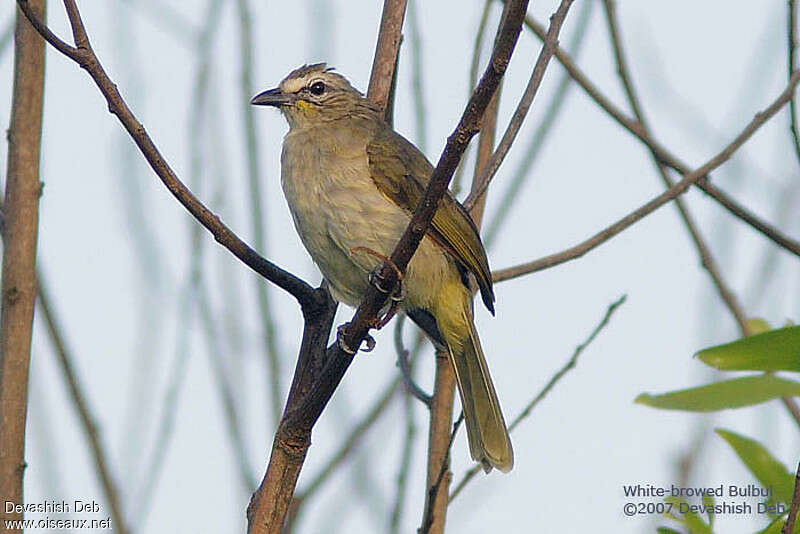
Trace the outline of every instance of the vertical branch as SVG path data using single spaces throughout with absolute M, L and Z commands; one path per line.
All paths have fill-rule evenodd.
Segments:
M 33 317 L 36 292 L 35 267 L 39 198 L 41 191 L 39 175 L 44 78 L 44 42 L 22 14 L 17 10 L 15 37 L 14 81 L 10 127 L 8 131 L 8 153 L 4 207 L 5 229 L 5 245 L 3 249 L 0 324 L 0 494 L 3 500 L 22 505 L 28 381 Z M 30 0 L 30 6 L 39 17 L 44 17 L 46 0 Z M 7 513 L 3 506 L 0 520 L 21 519 L 23 514 L 15 512 Z
M 431 407 L 431 418 L 430 422 L 426 487 L 426 499 L 421 530 L 429 534 L 443 534 L 445 525 L 449 486 L 452 479 L 452 473 L 449 468 L 449 451 L 451 443 L 450 437 L 455 385 L 454 373 L 447 354 L 437 350 L 434 389 Z
M 258 153 L 257 132 L 253 107 L 249 104 L 253 91 L 252 75 L 253 65 L 253 41 L 251 21 L 247 0 L 237 0 L 240 29 L 241 76 L 240 81 L 240 101 L 244 118 L 244 129 L 247 151 L 247 164 L 249 183 L 249 193 L 254 247 L 262 254 L 266 253 L 265 219 L 262 208 L 263 197 L 261 189 L 261 167 Z M 253 280 L 256 285 L 256 291 L 261 318 L 264 329 L 264 338 L 267 361 L 267 383 L 269 390 L 270 405 L 273 421 L 277 422 L 280 417 L 282 402 L 280 379 L 280 365 L 274 320 L 266 285 L 260 277 L 256 276 Z
M 449 468 L 450 448 L 452 444 L 451 427 L 455 389 L 455 376 L 447 352 L 437 350 L 434 390 L 429 431 L 429 440 L 426 490 L 426 502 L 424 507 L 422 529 L 425 533 L 440 534 L 444 532 L 448 501 L 448 496 L 452 473 Z M 493 154 L 502 79 L 483 114 L 477 155 L 471 188 L 472 194 L 479 186 L 479 179 Z M 480 228 L 486 196 L 486 191 L 477 198 L 471 211 L 471 215 L 477 227 Z M 495 39 L 495 47 L 501 35 L 502 20 L 507 16 L 510 4 L 506 4 Z
M 388 105 L 397 56 L 399 51 L 402 27 L 406 9 L 406 0 L 385 0 L 368 89 L 367 98 L 382 109 L 388 111 Z

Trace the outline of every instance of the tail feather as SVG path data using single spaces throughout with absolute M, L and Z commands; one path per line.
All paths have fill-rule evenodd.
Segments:
M 513 466 L 513 450 L 506 426 L 472 318 L 468 304 L 463 316 L 468 326 L 468 336 L 459 343 L 448 343 L 448 351 L 455 373 L 464 412 L 471 457 L 482 464 L 487 472 L 493 467 L 503 472 L 509 472 Z

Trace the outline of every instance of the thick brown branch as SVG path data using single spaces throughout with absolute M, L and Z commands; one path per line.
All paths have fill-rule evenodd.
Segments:
M 564 251 L 513 267 L 493 272 L 493 281 L 499 282 L 552 267 L 578 258 L 607 241 L 665 204 L 676 198 L 694 184 L 730 158 L 736 150 L 750 138 L 758 129 L 778 112 L 789 100 L 800 77 L 800 70 L 792 76 L 788 86 L 768 108 L 756 114 L 754 118 L 734 140 L 720 152 L 695 171 L 686 174 L 682 180 L 625 217 L 583 242 Z
M 235 234 L 212 212 L 192 194 L 190 190 L 183 184 L 171 168 L 145 130 L 144 126 L 138 121 L 107 74 L 91 47 L 77 8 L 72 0 L 64 0 L 73 30 L 73 35 L 79 46 L 69 53 L 59 49 L 76 62 L 90 75 L 107 101 L 110 110 L 123 125 L 139 148 L 143 155 L 162 182 L 175 197 L 206 229 L 210 231 L 216 240 L 257 273 L 293 295 L 303 307 L 313 307 L 320 304 L 315 289 L 302 280 L 262 257 Z M 16 0 L 35 28 L 45 28 L 40 19 L 29 9 L 27 0 Z M 42 34 L 46 39 L 48 34 Z
M 558 47 L 555 51 L 555 57 L 570 75 L 593 100 L 619 124 L 635 136 L 652 150 L 664 164 L 684 175 L 691 171 L 690 167 L 645 133 L 638 121 L 629 117 L 612 103 L 587 77 L 577 66 L 567 53 Z M 696 182 L 697 187 L 713 198 L 735 216 L 761 233 L 776 244 L 800 257 L 800 243 L 782 234 L 779 230 L 750 212 L 721 190 L 710 183 L 709 176 L 704 176 Z M 546 39 L 546 32 L 543 26 L 529 16 L 525 19 L 526 26 L 541 40 Z
M 16 18 L 15 41 L 14 76 L 10 126 L 7 133 L 8 145 L 4 208 L 5 243 L 3 248 L 0 317 L 0 493 L 3 501 L 23 505 L 23 486 L 25 441 L 32 328 L 36 290 L 35 264 L 37 243 L 39 199 L 41 192 L 39 175 L 45 58 L 44 42 L 19 11 Z M 22 519 L 22 513 L 4 506 L 0 514 L 0 521 Z M 27 7 L 40 18 L 44 16 L 45 0 L 37 0 Z
M 385 0 L 384 3 L 381 21 L 367 94 L 368 99 L 387 113 L 391 113 L 391 107 L 389 101 L 395 69 L 396 59 L 398 55 L 401 41 L 401 32 L 405 15 L 407 0 Z

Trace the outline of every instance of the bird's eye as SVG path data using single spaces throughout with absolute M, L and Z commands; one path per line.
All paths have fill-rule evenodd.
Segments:
M 325 91 L 326 87 L 322 81 L 318 81 L 309 86 L 309 90 L 313 95 L 318 96 L 322 95 Z

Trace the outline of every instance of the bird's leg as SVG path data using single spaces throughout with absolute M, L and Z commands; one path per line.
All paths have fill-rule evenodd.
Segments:
M 398 278 L 398 284 L 390 296 L 391 303 L 387 311 L 384 316 L 375 320 L 370 326 L 377 329 L 383 328 L 394 316 L 399 308 L 399 303 L 405 298 L 405 291 L 403 283 L 403 273 L 394 263 L 390 258 L 367 247 L 360 246 L 349 249 L 351 255 L 357 252 L 363 252 L 381 260 L 395 270 Z M 370 283 L 383 293 L 389 293 L 389 289 L 387 289 L 380 284 L 383 279 L 380 273 L 381 269 L 381 265 L 379 265 L 369 273 L 369 279 Z

